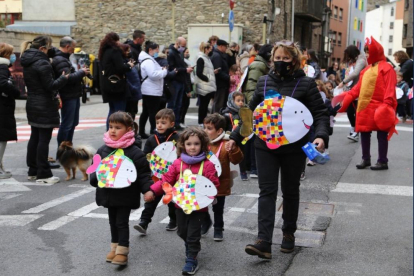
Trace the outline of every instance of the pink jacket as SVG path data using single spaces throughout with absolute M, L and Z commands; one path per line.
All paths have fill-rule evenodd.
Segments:
M 174 186 L 178 179 L 179 179 L 180 175 L 181 162 L 183 161 L 179 157 L 169 168 L 168 172 L 164 174 L 160 180 L 153 184 L 150 188 L 157 196 L 163 195 L 162 184 L 166 182 L 173 186 Z M 202 175 L 209 179 L 217 188 L 221 185 L 220 184 L 215 167 L 213 163 L 206 159 L 204 161 L 204 165 Z M 184 173 L 184 169 L 190 169 L 194 174 L 198 174 L 202 162 L 196 164 L 190 165 L 184 162 L 182 168 Z M 207 211 L 207 208 L 205 208 L 198 211 Z M 175 208 L 180 208 L 177 204 Z

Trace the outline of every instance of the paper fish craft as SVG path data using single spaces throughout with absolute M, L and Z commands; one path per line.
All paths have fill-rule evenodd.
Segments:
M 208 160 L 214 164 L 217 174 L 217 175 L 219 178 L 222 172 L 222 169 L 221 164 L 217 156 L 211 151 L 209 151 L 207 155 Z
M 404 93 L 402 89 L 398 87 L 396 87 L 396 97 L 397 99 L 401 99 L 403 97 Z
M 199 174 L 194 174 L 189 170 L 185 170 L 183 175 L 179 179 L 175 185 L 173 186 L 167 183 L 163 183 L 163 189 L 165 193 L 163 200 L 163 204 L 168 204 L 171 200 L 181 208 L 182 208 L 185 214 L 190 214 L 194 211 L 199 210 L 208 206 L 213 202 L 215 197 L 217 194 L 217 190 L 214 184 L 207 178 Z
M 276 149 L 281 146 L 296 142 L 302 138 L 308 133 L 313 122 L 313 118 L 307 107 L 297 100 L 288 96 L 283 96 L 273 90 L 268 90 L 266 94 L 264 101 L 257 106 L 253 114 L 253 129 L 256 135 L 261 139 L 266 142 L 267 147 L 271 149 Z
M 150 168 L 153 173 L 153 175 L 159 179 L 161 179 L 161 176 L 168 171 L 169 168 L 177 158 L 176 148 L 173 142 L 167 142 L 160 143 L 153 151 L 151 157 L 149 161 L 150 165 Z
M 130 186 L 132 182 L 136 181 L 137 175 L 135 166 L 132 160 L 125 156 L 123 149 L 118 149 L 103 159 L 96 153 L 93 158 L 93 164 L 85 171 L 89 174 L 95 172 L 98 180 L 98 187 L 103 188 L 124 188 Z

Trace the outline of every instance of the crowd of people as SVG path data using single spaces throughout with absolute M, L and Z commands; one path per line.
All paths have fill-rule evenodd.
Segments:
M 178 205 L 168 204 L 169 222 L 165 230 L 176 231 L 185 244 L 185 263 L 182 271 L 185 276 L 197 272 L 201 238 L 214 226 L 214 241 L 223 241 L 225 197 L 231 194 L 233 178 L 229 163 L 240 165 L 240 179 L 259 178 L 258 233 L 255 243 L 246 245 L 245 253 L 265 259 L 272 259 L 272 245 L 279 177 L 284 201 L 281 251 L 287 253 L 294 251 L 300 196 L 299 189 L 300 181 L 305 179 L 305 167 L 316 165 L 311 159 L 307 162 L 302 146 L 309 142 L 315 144 L 318 151 L 329 154 L 329 136 L 333 134 L 334 118 L 338 112 L 346 112 L 351 125 L 349 139 L 356 142 L 361 139 L 362 159 L 356 169 L 388 170 L 388 141 L 395 131 L 396 111 L 404 123 L 412 115 L 413 62 L 403 50 L 393 54 L 400 67 L 396 70 L 386 61 L 382 46 L 372 38 L 366 40 L 364 52 L 352 45 L 345 48 L 343 64 L 334 63 L 327 70 L 320 68 L 316 52 L 289 41 L 281 41 L 273 44 L 238 45 L 213 36 L 200 44 L 195 66 L 190 63 L 186 39 L 181 37 L 160 52 L 160 44 L 146 40 L 145 32 L 136 29 L 131 40 L 121 43 L 118 34 L 110 32 L 101 40 L 98 57 L 100 62 L 100 83 L 103 100 L 109 107 L 103 146 L 97 152 L 103 159 L 119 149 L 133 163 L 137 173 L 137 179 L 124 189 L 107 189 L 98 187 L 99 177 L 92 172 L 90 183 L 97 188 L 96 203 L 108 209 L 111 238 L 110 250 L 105 261 L 120 265 L 127 265 L 129 250 L 129 217 L 132 210 L 140 206 L 140 193 L 144 194 L 145 206 L 140 221 L 134 228 L 145 236 L 153 216 L 163 195 L 163 183 L 175 184 L 185 171 L 204 176 L 214 184 L 218 191 L 213 208 L 213 220 L 206 208 L 187 214 Z M 75 68 L 70 60 L 77 42 L 69 37 L 62 38 L 58 49 L 53 47 L 49 36 L 40 36 L 22 45 L 21 62 L 28 95 L 26 109 L 31 132 L 27 153 L 28 179 L 43 183 L 56 183 L 60 179 L 53 175 L 48 155 L 53 128 L 59 128 L 57 143 L 72 142 L 75 128 L 79 122 L 81 80 L 90 73 L 88 68 Z M 295 142 L 273 148 L 259 136 L 242 134 L 251 131 L 252 112 L 267 98 L 289 96 L 304 105 L 310 112 L 313 122 L 308 133 Z M 3 156 L 8 141 L 17 139 L 14 108 L 19 92 L 14 85 L 8 68 L 16 59 L 11 45 L 0 43 L 0 107 L 0 178 L 9 178 L 12 174 L 3 168 Z M 178 157 L 160 179 L 153 177 L 146 156 L 152 153 L 157 146 L 166 141 L 176 142 Z M 198 125 L 189 127 L 183 125 L 192 95 L 198 98 Z M 376 165 L 371 165 L 370 140 L 371 131 L 377 131 L 379 155 Z M 208 157 L 210 151 L 217 156 L 222 168 L 220 177 Z M 332 106 L 332 100 L 340 95 L 344 96 L 339 105 Z M 138 103 L 142 99 L 142 111 L 137 125 Z M 145 134 L 147 120 L 151 131 Z M 404 92 L 397 98 L 396 88 Z M 141 139 L 147 140 L 141 151 Z

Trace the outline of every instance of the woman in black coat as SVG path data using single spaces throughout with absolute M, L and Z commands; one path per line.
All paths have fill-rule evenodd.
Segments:
M 294 234 L 297 228 L 297 221 L 299 209 L 299 190 L 302 167 L 306 157 L 301 147 L 308 142 L 308 134 L 298 141 L 272 149 L 268 148 L 265 142 L 257 137 L 254 142 L 258 172 L 259 187 L 258 228 L 258 237 L 256 243 L 247 245 L 245 250 L 248 254 L 267 259 L 271 259 L 271 248 L 275 219 L 279 172 L 281 170 L 281 187 L 283 195 L 283 239 L 281 247 L 282 252 L 288 253 L 294 250 L 295 239 Z M 313 117 L 315 133 L 314 143 L 318 144 L 317 149 L 322 152 L 329 138 L 329 115 L 314 80 L 310 77 L 306 77 L 304 72 L 300 67 L 300 49 L 291 42 L 282 41 L 276 44 L 273 50 L 274 71 L 265 76 L 260 77 L 253 97 L 248 106 L 253 111 L 264 99 L 264 90 L 268 91 L 273 90 L 278 92 L 283 96 L 292 97 L 304 104 L 308 109 Z M 231 150 L 235 142 L 240 142 L 242 138 L 238 128 L 231 135 L 231 139 L 226 146 L 226 150 Z
M 36 183 L 57 183 L 61 179 L 53 176 L 48 160 L 49 144 L 52 136 L 53 128 L 58 128 L 60 124 L 59 107 L 59 102 L 56 97 L 58 89 L 62 88 L 67 82 L 69 72 L 64 72 L 55 80 L 53 69 L 48 56 L 48 52 L 51 48 L 52 39 L 48 36 L 38 36 L 32 41 L 27 41 L 22 44 L 22 49 L 21 64 L 23 68 L 23 73 L 24 79 L 27 89 L 27 98 L 26 109 L 28 122 L 31 127 L 31 133 L 27 151 L 28 179 L 33 180 L 37 179 Z
M 11 75 L 9 68 L 16 59 L 16 57 L 13 53 L 13 46 L 5 43 L 0 43 L 0 114 L 0 179 L 10 178 L 13 175 L 9 172 L 4 170 L 3 165 L 3 157 L 7 145 L 7 141 L 17 140 L 16 121 L 14 116 L 15 108 L 15 99 L 19 97 L 20 92 L 13 84 Z
M 119 38 L 118 34 L 112 32 L 107 34 L 101 42 L 98 57 L 100 61 L 100 71 L 101 69 L 100 84 L 102 93 L 103 101 L 109 104 L 109 110 L 108 117 L 112 114 L 118 111 L 125 111 L 127 100 L 131 96 L 128 88 L 125 73 L 130 71 L 135 64 L 131 61 L 127 63 L 124 62 L 123 51 L 120 46 Z M 109 124 L 107 120 L 107 131 L 109 128 Z

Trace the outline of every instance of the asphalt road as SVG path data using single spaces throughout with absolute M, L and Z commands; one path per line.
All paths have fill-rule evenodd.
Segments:
M 413 155 L 413 139 L 412 124 L 401 125 L 400 134 L 391 139 L 389 149 L 389 171 L 355 170 L 355 164 L 361 160 L 360 144 L 349 141 L 346 137 L 348 129 L 345 117 L 339 117 L 330 144 L 331 162 L 307 168 L 306 177 L 301 186 L 301 204 L 297 236 L 297 248 L 292 254 L 284 254 L 279 251 L 281 236 L 281 211 L 277 213 L 273 249 L 273 259 L 270 263 L 248 255 L 244 252 L 245 245 L 254 241 L 257 233 L 257 201 L 258 187 L 257 180 L 251 179 L 246 182 L 236 179 L 232 196 L 226 198 L 224 242 L 213 242 L 212 231 L 202 241 L 202 250 L 199 255 L 200 269 L 196 275 L 388 275 L 413 275 Z M 94 203 L 94 189 L 79 179 L 61 182 L 52 186 L 32 185 L 26 178 L 27 169 L 25 163 L 27 141 L 7 145 L 4 164 L 12 172 L 14 178 L 0 183 L 0 249 L 5 258 L 0 263 L 0 275 L 35 275 L 180 275 L 184 260 L 184 245 L 176 233 L 165 231 L 167 212 L 166 206 L 159 206 L 146 236 L 141 236 L 131 227 L 138 221 L 142 208 L 132 213 L 130 225 L 130 251 L 128 267 L 122 268 L 105 263 L 105 256 L 109 249 L 110 237 L 108 221 L 105 208 L 97 208 Z M 107 109 L 105 104 L 82 106 L 81 118 L 93 121 L 83 121 L 83 128 L 75 133 L 74 144 L 87 144 L 97 148 L 102 145 L 103 122 Z M 196 124 L 196 114 L 188 114 L 187 125 Z M 376 139 L 372 139 L 373 162 L 377 156 Z M 54 156 L 56 149 L 56 139 L 52 138 L 50 155 Z M 62 179 L 66 176 L 62 168 L 53 172 Z M 277 204 L 279 211 L 284 207 L 279 194 Z M 18 125 L 24 130 L 25 121 Z

